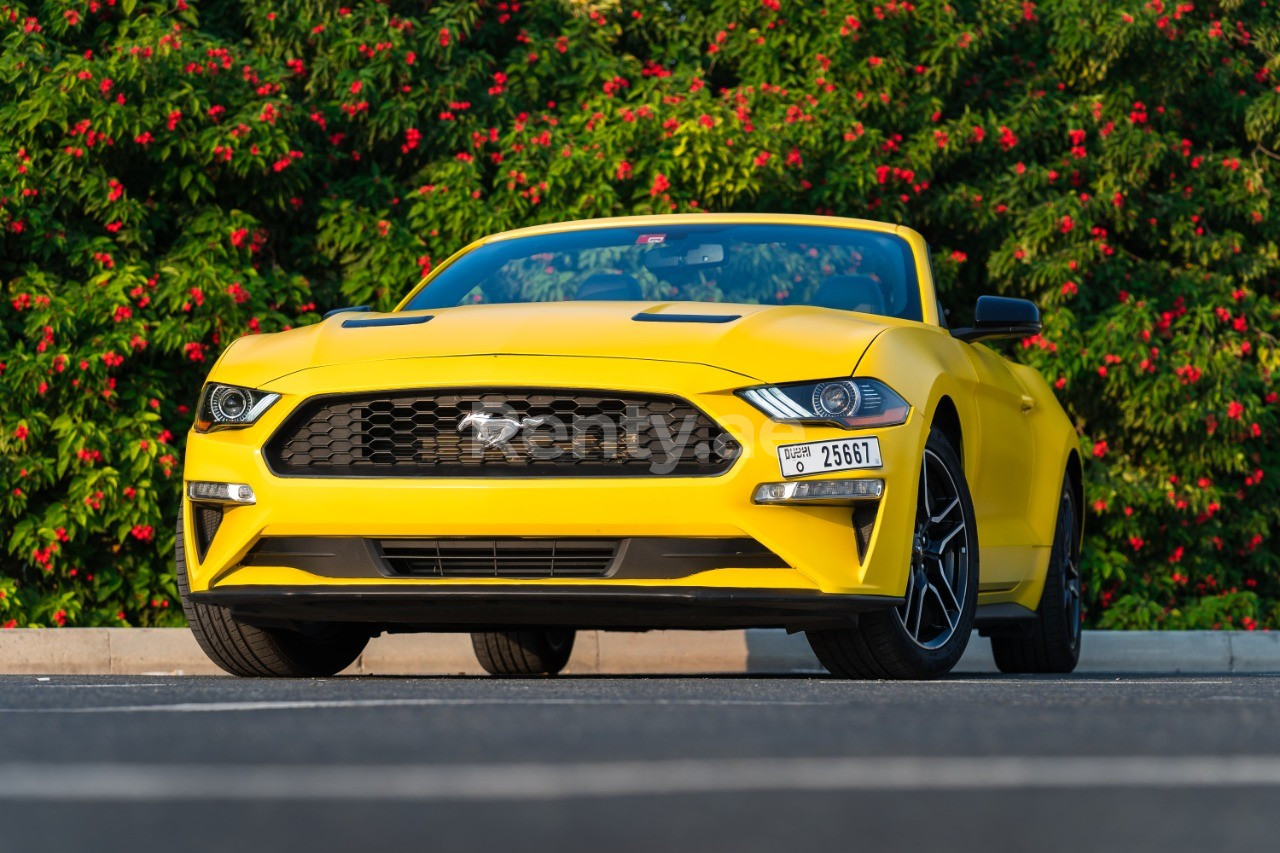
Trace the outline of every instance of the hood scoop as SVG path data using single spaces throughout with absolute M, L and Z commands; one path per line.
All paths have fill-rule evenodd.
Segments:
M 359 328 L 400 326 L 413 325 L 425 323 L 433 319 L 433 315 L 400 316 L 391 315 L 387 316 L 364 318 L 355 318 L 344 320 L 342 324 L 342 328 Z
M 732 322 L 741 318 L 740 314 L 696 314 L 674 313 L 657 313 L 641 312 L 633 315 L 632 320 L 643 322 L 688 323 L 697 323 L 720 324 Z

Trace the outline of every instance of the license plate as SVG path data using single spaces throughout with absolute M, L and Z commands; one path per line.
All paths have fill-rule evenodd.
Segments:
M 845 470 L 881 467 L 882 463 L 878 437 L 831 440 L 781 446 L 777 449 L 781 472 L 784 477 L 790 477 Z

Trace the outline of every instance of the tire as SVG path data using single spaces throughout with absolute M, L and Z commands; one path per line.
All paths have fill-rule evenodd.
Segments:
M 934 428 L 927 439 L 922 460 L 911 571 L 904 603 L 897 608 L 860 614 L 857 627 L 807 632 L 807 637 L 820 662 L 833 676 L 854 679 L 928 679 L 943 676 L 956 665 L 968 644 L 976 612 L 978 583 L 978 542 L 971 497 L 959 458 L 944 435 Z
M 1075 500 L 1068 483 L 1064 483 L 1045 585 L 1037 611 L 1037 619 L 1026 636 L 991 637 L 994 660 L 1003 673 L 1070 673 L 1075 669 L 1080 655 L 1082 579 L 1079 561 L 1080 530 Z
M 557 674 L 565 667 L 571 654 L 576 633 L 573 629 L 529 629 L 471 633 L 473 649 L 482 668 L 491 675 L 524 676 Z
M 358 626 L 339 624 L 317 624 L 304 631 L 256 627 L 235 619 L 227 608 L 202 604 L 191 600 L 186 565 L 182 513 L 180 509 L 175 554 L 175 565 L 182 606 L 196 640 L 208 657 L 218 666 L 232 675 L 248 677 L 328 677 L 346 669 L 361 654 L 369 639 L 368 631 Z

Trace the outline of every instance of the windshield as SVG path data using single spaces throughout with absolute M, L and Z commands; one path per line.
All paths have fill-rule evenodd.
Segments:
M 410 301 L 406 310 L 443 308 L 463 305 L 581 300 L 676 301 L 777 305 L 810 305 L 921 321 L 919 288 L 909 245 L 896 235 L 838 227 L 791 225 L 695 224 L 606 227 L 501 240 L 478 247 L 454 261 Z

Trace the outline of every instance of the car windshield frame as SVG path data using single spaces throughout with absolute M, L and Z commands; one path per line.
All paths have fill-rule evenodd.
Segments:
M 923 322 L 922 296 L 914 251 L 908 241 L 896 233 L 865 228 L 809 224 L 710 222 L 704 223 L 606 225 L 501 238 L 482 243 L 451 260 L 409 297 L 402 311 L 433 310 L 476 304 L 522 304 L 589 301 L 678 302 L 736 305 L 808 305 Z M 541 279 L 547 298 L 527 298 L 528 279 L 511 285 L 513 265 L 526 264 L 522 275 Z M 581 261 L 587 252 L 602 252 L 595 267 L 613 255 L 618 264 L 605 264 L 596 271 L 567 260 Z M 789 266 L 776 270 L 761 263 L 772 247 Z M 592 278 L 604 279 L 590 295 L 581 295 Z M 493 291 L 498 298 L 475 298 L 476 290 Z M 850 290 L 868 295 L 862 304 L 848 294 Z M 756 261 L 755 268 L 734 270 L 734 263 L 745 267 Z M 823 283 L 829 283 L 828 294 L 822 295 Z

